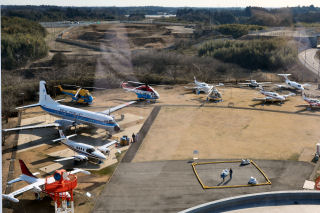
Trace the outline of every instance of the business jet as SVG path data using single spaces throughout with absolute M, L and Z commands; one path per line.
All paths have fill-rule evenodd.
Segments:
M 262 98 L 254 98 L 253 101 L 257 101 L 272 102 L 281 102 L 281 103 L 287 100 L 288 98 L 288 97 L 296 95 L 295 93 L 291 93 L 287 95 L 279 95 L 279 94 L 275 92 L 265 91 L 263 87 L 261 85 L 260 88 L 260 93 L 266 97 Z
M 56 161 L 56 162 L 74 159 L 76 161 L 85 161 L 90 159 L 94 159 L 99 160 L 99 162 L 106 159 L 106 156 L 103 154 L 107 154 L 110 152 L 109 147 L 117 143 L 117 141 L 115 140 L 108 143 L 102 146 L 96 147 L 90 145 L 69 140 L 69 138 L 76 136 L 76 134 L 68 136 L 65 136 L 62 130 L 59 130 L 60 138 L 58 139 L 53 140 L 53 142 L 60 141 L 69 148 L 79 154 L 71 157 L 62 158 L 54 161 Z
M 93 112 L 64 105 L 61 104 L 55 101 L 47 94 L 46 85 L 46 81 L 40 81 L 39 86 L 39 103 L 15 108 L 17 109 L 21 109 L 39 106 L 45 111 L 54 116 L 63 118 L 60 120 L 56 120 L 54 123 L 42 125 L 26 126 L 19 127 L 8 129 L 4 129 L 3 132 L 22 130 L 39 128 L 54 127 L 59 127 L 65 129 L 82 124 L 90 125 L 91 126 L 108 130 L 110 133 L 115 132 L 119 132 L 120 128 L 113 116 L 109 114 L 123 108 L 136 102 L 137 101 L 132 101 L 122 104 L 101 112 Z
M 130 92 L 134 92 L 140 100 L 152 100 L 154 101 L 160 98 L 160 97 L 157 91 L 149 85 L 144 83 L 129 81 L 127 82 L 123 82 L 121 85 L 121 87 L 125 90 Z
M 27 191 L 31 190 L 35 193 L 37 198 L 40 198 L 40 193 L 43 192 L 45 193 L 44 188 L 45 183 L 49 183 L 48 184 L 52 183 L 56 181 L 55 178 L 58 175 L 54 175 L 47 178 L 38 178 L 35 176 L 39 174 L 39 172 L 35 173 L 31 173 L 22 160 L 19 160 L 21 170 L 22 174 L 19 177 L 8 182 L 8 184 L 12 184 L 20 181 L 24 181 L 30 184 L 17 190 L 9 194 L 2 194 L 2 198 L 9 200 L 13 202 L 19 202 L 19 201 L 15 196 L 19 195 Z M 63 173 L 66 177 L 70 174 L 75 174 L 80 172 L 86 174 L 90 174 L 90 172 L 80 169 L 74 169 L 74 170 L 70 172 L 66 172 L 65 170 L 59 171 Z M 68 197 L 70 197 L 70 194 L 67 194 Z M 57 173 L 58 171 L 54 172 Z
M 304 93 L 302 93 L 302 97 L 304 101 L 306 101 L 309 105 L 310 108 L 319 108 L 320 106 L 320 100 L 312 98 L 310 98 L 306 97 Z
M 305 89 L 304 86 L 311 86 L 308 84 L 301 84 L 294 81 L 289 80 L 288 77 L 289 76 L 292 74 L 279 74 L 277 75 L 281 76 L 285 78 L 285 84 L 290 88 L 291 88 L 302 91 Z M 275 85 L 278 86 L 280 88 L 284 88 L 287 86 L 281 85 Z
M 262 86 L 266 84 L 270 84 L 272 82 L 258 82 L 255 80 L 245 80 L 248 82 L 244 83 L 237 83 L 240 85 L 245 85 L 250 87 L 251 88 L 256 88 L 260 86 L 260 85 Z

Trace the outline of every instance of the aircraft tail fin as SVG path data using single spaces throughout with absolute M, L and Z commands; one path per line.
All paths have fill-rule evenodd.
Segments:
M 66 143 L 67 141 L 67 137 L 66 137 L 61 129 L 59 129 L 59 131 L 60 139 L 62 143 Z
M 19 159 L 20 166 L 22 174 L 32 177 L 37 178 L 37 177 L 32 174 L 25 164 L 23 160 Z
M 46 83 L 45 81 L 40 81 L 39 86 L 39 104 L 42 105 L 55 105 L 58 103 L 56 102 L 47 94 Z
M 278 75 L 283 77 L 287 80 L 288 80 L 288 76 L 292 75 L 290 74 L 278 74 Z

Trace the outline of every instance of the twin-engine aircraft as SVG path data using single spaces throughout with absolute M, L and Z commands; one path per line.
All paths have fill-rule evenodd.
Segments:
M 252 100 L 256 101 L 273 102 L 281 102 L 281 103 L 287 100 L 288 98 L 288 97 L 296 95 L 295 93 L 291 93 L 287 95 L 279 95 L 279 94 L 275 92 L 265 91 L 261 85 L 260 87 L 260 93 L 266 97 L 262 98 L 255 98 Z
M 60 120 L 56 120 L 54 123 L 42 125 L 28 126 L 19 127 L 8 129 L 3 129 L 4 132 L 20 130 L 40 128 L 51 127 L 61 127 L 62 129 L 66 129 L 80 124 L 84 124 L 99 128 L 102 128 L 107 130 L 111 133 L 120 131 L 120 128 L 113 116 L 109 114 L 123 108 L 136 102 L 137 101 L 132 101 L 116 106 L 104 111 L 100 112 L 93 112 L 86 110 L 76 108 L 60 104 L 52 99 L 47 93 L 45 81 L 40 81 L 39 88 L 39 103 L 16 108 L 16 109 L 20 109 L 34 107 L 39 106 L 45 111 L 55 116 L 63 118 Z
M 121 85 L 121 87 L 127 91 L 132 92 L 133 92 L 137 95 L 138 99 L 145 100 L 152 100 L 154 101 L 160 98 L 160 97 L 157 91 L 153 88 L 147 84 L 138 82 L 129 81 L 127 82 L 123 82 Z
M 197 81 L 195 75 L 194 78 L 194 85 L 196 86 L 190 87 L 185 87 L 186 89 L 190 89 L 194 90 L 196 94 L 200 94 L 201 92 L 207 94 L 209 94 L 212 90 L 214 86 L 212 85 L 210 85 L 204 82 L 201 82 Z
M 282 85 L 276 85 L 280 88 L 284 88 L 288 87 L 294 89 L 302 91 L 305 89 L 304 86 L 311 86 L 308 84 L 301 84 L 294 81 L 289 80 L 288 77 L 289 76 L 292 74 L 279 74 L 277 75 L 281 76 L 285 78 L 285 82 L 286 86 Z
M 302 97 L 304 100 L 305 101 L 308 103 L 311 108 L 320 108 L 320 100 L 312 98 L 310 98 L 306 97 L 304 93 L 302 93 Z
M 106 159 L 105 153 L 106 154 L 110 152 L 110 151 L 109 147 L 117 143 L 117 141 L 115 140 L 108 143 L 102 146 L 96 147 L 90 145 L 69 140 L 69 138 L 76 136 L 76 134 L 68 136 L 65 136 L 62 130 L 59 130 L 60 138 L 55 140 L 53 140 L 53 142 L 60 141 L 69 148 L 74 151 L 78 153 L 79 154 L 71 157 L 62 158 L 54 161 L 58 162 L 61 161 L 74 159 L 76 161 L 82 161 L 89 160 L 89 158 L 99 160 L 99 162 Z
M 19 177 L 8 182 L 8 184 L 12 184 L 16 182 L 23 181 L 27 182 L 29 185 L 25 186 L 20 189 L 9 194 L 2 194 L 2 198 L 7 199 L 13 202 L 19 202 L 19 200 L 14 197 L 25 192 L 31 190 L 35 193 L 37 198 L 40 198 L 40 193 L 45 191 L 44 190 L 44 186 L 46 182 L 49 184 L 55 182 L 55 175 L 48 178 L 39 178 L 35 177 L 40 173 L 31 173 L 22 160 L 19 160 L 21 170 L 22 174 Z M 90 174 L 90 172 L 80 169 L 75 169 L 69 173 L 65 171 L 66 175 L 78 173 L 80 172 L 86 174 Z M 67 194 L 68 197 L 70 197 L 70 194 Z
M 255 80 L 247 80 L 246 79 L 247 83 L 237 83 L 240 85 L 246 85 L 250 87 L 251 88 L 256 88 L 260 86 L 260 85 L 262 86 L 266 84 L 270 84 L 272 82 L 258 82 Z

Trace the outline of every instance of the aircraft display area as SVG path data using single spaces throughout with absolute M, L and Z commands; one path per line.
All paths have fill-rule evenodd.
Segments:
M 164 167 L 150 166 L 157 162 L 166 162 L 174 167 L 178 164 L 184 164 L 183 172 L 171 174 L 176 178 L 184 177 L 183 173 L 188 173 L 188 182 L 192 181 L 194 186 L 182 193 L 193 193 L 188 190 L 195 187 L 202 191 L 201 187 L 192 171 L 191 165 L 186 162 L 192 159 L 194 150 L 199 150 L 199 159 L 239 159 L 243 158 L 264 159 L 257 162 L 262 169 L 270 176 L 272 182 L 276 176 L 279 181 L 287 181 L 281 171 L 288 162 L 288 172 L 299 171 L 293 181 L 285 186 L 286 189 L 300 189 L 303 184 L 303 179 L 308 179 L 313 169 L 311 162 L 320 133 L 316 128 L 320 118 L 320 111 L 307 109 L 306 104 L 300 95 L 294 96 L 282 104 L 276 103 L 265 104 L 251 100 L 261 95 L 256 90 L 245 87 L 241 88 L 229 85 L 219 88 L 224 101 L 218 103 L 206 102 L 204 94 L 197 95 L 185 89 L 183 85 L 174 86 L 154 86 L 162 98 L 155 103 L 140 102 L 122 109 L 114 114 L 115 117 L 123 131 L 113 135 L 114 138 L 137 133 L 155 106 L 161 107 L 159 114 L 155 117 L 154 121 L 137 151 L 131 163 L 121 163 L 119 169 L 124 172 L 128 168 L 132 169 L 137 167 L 141 169 L 146 165 L 151 171 L 145 174 L 145 178 L 149 179 L 155 175 L 152 171 L 163 171 Z M 118 161 L 115 155 L 118 149 L 112 149 L 110 155 L 104 163 L 100 165 L 89 162 L 73 165 L 73 161 L 56 163 L 52 161 L 60 157 L 67 157 L 75 154 L 65 146 L 51 140 L 58 138 L 58 132 L 54 128 L 21 131 L 17 138 L 16 133 L 6 137 L 6 144 L 18 139 L 16 159 L 23 159 L 27 164 L 32 172 L 38 171 L 42 174 L 50 173 L 56 169 L 73 167 L 97 170 L 89 176 L 79 175 L 79 186 L 76 193 L 75 205 L 77 211 L 89 211 L 95 205 L 96 210 L 100 209 L 99 204 L 104 203 L 105 199 L 100 197 L 97 205 L 94 199 L 85 197 L 84 192 L 90 192 L 94 198 L 98 198 L 100 193 L 111 193 L 107 197 L 114 195 L 113 189 L 114 181 L 120 181 L 119 185 L 137 185 L 134 174 L 129 173 L 132 182 L 124 184 L 119 172 L 111 179 L 111 183 L 106 185 L 112 174 L 108 170 Z M 94 93 L 96 98 L 93 104 L 87 107 L 68 103 L 68 99 L 63 103 L 93 111 L 100 111 L 128 101 L 135 100 L 136 96 L 121 89 L 111 89 Z M 75 141 L 97 146 L 107 143 L 107 131 L 100 129 L 95 130 L 85 126 L 81 126 L 76 129 Z M 44 123 L 51 123 L 55 118 L 47 114 L 39 108 L 26 109 L 21 116 L 21 125 Z M 35 205 L 33 192 L 27 192 L 19 197 L 20 203 L 12 207 L 17 210 L 22 205 L 31 210 L 40 206 L 50 205 L 49 199 Z M 3 185 L 5 189 L 9 170 L 9 161 L 6 161 L 7 166 L 3 166 Z M 264 186 L 248 190 L 253 192 L 266 190 L 273 190 L 273 186 Z M 174 209 L 181 210 L 201 203 L 197 201 L 190 205 L 184 204 Z M 16 160 L 13 175 L 15 177 L 22 172 Z M 11 158 L 11 149 L 4 149 L 4 157 Z M 25 183 L 18 183 L 13 185 L 12 191 L 25 185 Z M 319 92 L 314 86 L 308 91 L 316 96 Z M 124 195 L 120 192 L 111 200 L 115 202 Z M 244 193 L 246 189 L 234 189 L 236 194 Z M 210 170 L 202 178 L 210 180 Z M 17 124 L 17 119 L 13 119 L 8 123 L 12 125 Z M 175 187 L 171 181 L 168 186 L 163 188 L 163 192 L 172 184 L 172 191 Z M 243 182 L 247 182 L 248 176 L 243 172 Z M 124 153 L 130 147 L 124 147 L 119 149 Z M 66 131 L 66 135 L 74 134 L 74 130 Z M 139 193 L 140 198 L 144 200 L 143 193 Z M 220 168 L 213 168 L 212 172 L 220 170 Z M 265 160 L 279 160 L 274 163 Z M 182 181 L 179 185 L 189 185 Z M 141 191 L 145 186 L 140 186 Z M 122 120 L 121 114 L 125 115 Z M 229 196 L 235 192 L 230 192 Z

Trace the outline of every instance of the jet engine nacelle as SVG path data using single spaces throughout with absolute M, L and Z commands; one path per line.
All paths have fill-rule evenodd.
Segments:
M 79 161 L 89 160 L 88 159 L 86 156 L 78 155 L 74 158 L 74 160 Z
M 76 122 L 74 121 L 62 119 L 60 120 L 56 120 L 55 123 L 58 123 L 62 129 L 66 130 L 67 129 L 71 128 L 72 126 L 76 126 Z
M 38 186 L 33 186 L 32 191 L 36 193 L 38 193 L 42 192 L 42 189 Z
M 98 148 L 98 150 L 105 154 L 109 154 L 110 153 L 110 149 L 108 148 Z

